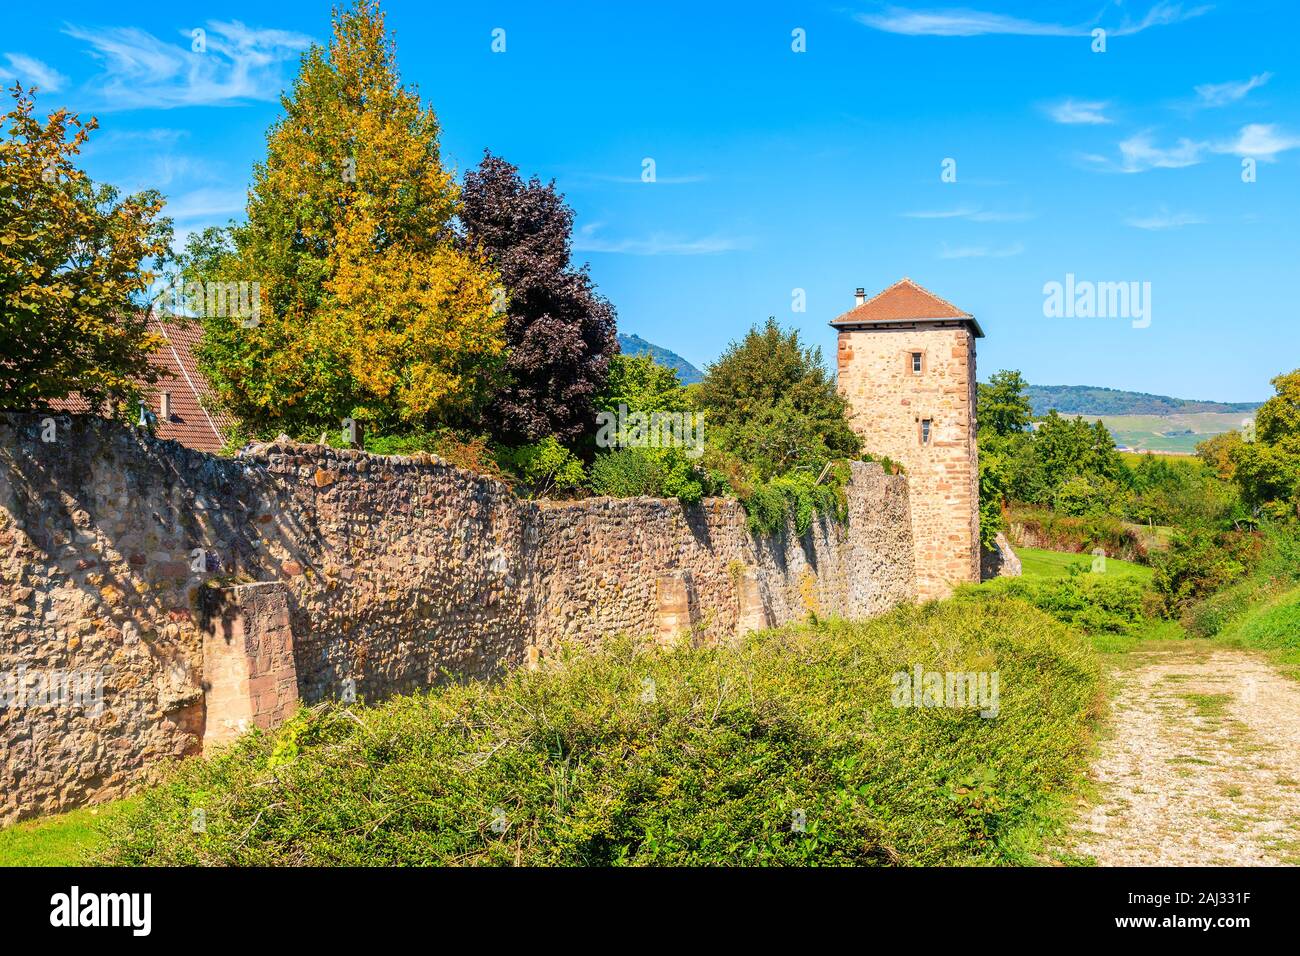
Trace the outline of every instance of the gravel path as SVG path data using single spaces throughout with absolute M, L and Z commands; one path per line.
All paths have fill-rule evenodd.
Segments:
M 1093 857 L 1099 865 L 1271 865 L 1300 863 L 1300 684 L 1279 675 L 1261 656 L 1193 641 L 1173 641 L 1128 654 L 1120 668 L 1112 672 L 1111 713 L 1091 775 L 1097 786 L 1097 803 L 1083 808 L 1073 842 L 1075 854 Z

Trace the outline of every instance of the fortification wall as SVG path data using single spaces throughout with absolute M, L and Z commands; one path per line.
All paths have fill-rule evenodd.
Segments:
M 311 445 L 273 444 L 236 459 L 217 458 L 92 418 L 57 417 L 52 431 L 37 415 L 6 414 L 0 425 L 0 823 L 122 795 L 163 759 L 194 753 L 253 724 L 270 727 L 301 701 L 353 694 L 370 701 L 451 678 L 486 678 L 549 655 L 561 641 L 595 642 L 620 632 L 669 638 L 687 628 L 701 642 L 804 618 L 808 614 L 872 615 L 915 595 L 907 482 L 872 465 L 854 464 L 847 523 L 818 518 L 807 534 L 752 535 L 738 502 L 716 498 L 688 508 L 673 500 L 600 498 L 571 502 L 521 502 L 506 485 L 426 457 L 384 457 Z

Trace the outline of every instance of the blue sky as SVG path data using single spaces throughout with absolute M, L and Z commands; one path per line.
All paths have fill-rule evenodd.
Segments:
M 980 377 L 1002 367 L 1020 368 L 1032 383 L 1099 385 L 1238 402 L 1266 397 L 1270 377 L 1300 365 L 1294 280 L 1300 258 L 1300 68 L 1293 67 L 1300 14 L 1293 2 L 974 4 L 804 3 L 443 3 L 391 0 L 385 4 L 403 75 L 440 114 L 445 159 L 463 171 L 488 147 L 528 172 L 555 179 L 577 213 L 576 250 L 619 313 L 621 326 L 703 365 L 768 314 L 797 327 L 833 360 L 834 337 L 825 323 L 850 306 L 856 285 L 875 293 L 905 274 L 978 316 L 988 337 L 979 346 Z M 68 2 L 12 6 L 0 44 L 0 79 L 40 83 L 39 107 L 66 106 L 101 121 L 84 158 L 90 175 L 128 189 L 159 188 L 181 233 L 241 215 L 249 175 L 304 45 L 329 35 L 328 3 L 213 1 L 190 9 L 124 0 L 113 4 Z M 1113 318 L 1045 317 L 1044 285 L 1069 275 L 1092 282 L 1150 282 L 1150 325 Z M 191 53 L 193 29 L 206 30 L 207 52 Z M 1093 29 L 1106 29 L 1105 52 L 1094 52 Z M 505 30 L 505 53 L 490 49 L 496 28 Z M 956 160 L 956 182 L 941 179 L 946 159 Z M 656 182 L 641 181 L 646 158 L 654 159 Z M 1243 182 L 1243 158 L 1255 162 L 1255 182 Z M 796 289 L 805 291 L 806 312 L 793 311 Z M 794 52 L 796 29 L 807 39 L 805 52 Z

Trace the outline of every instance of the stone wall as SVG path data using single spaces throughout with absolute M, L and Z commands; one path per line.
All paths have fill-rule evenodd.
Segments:
M 273 444 L 234 459 L 216 458 L 94 419 L 7 414 L 0 424 L 0 688 L 69 675 L 101 681 L 102 693 L 65 694 L 49 705 L 17 700 L 0 709 L 0 822 L 120 796 L 163 758 L 198 752 L 247 726 L 273 726 L 296 704 L 351 693 L 370 701 L 451 678 L 488 677 L 551 654 L 560 641 L 594 642 L 619 632 L 669 637 L 688 628 L 701 642 L 819 614 L 867 616 L 915 596 L 907 484 L 873 465 L 855 463 L 847 524 L 819 518 L 806 535 L 752 536 L 739 503 L 716 498 L 688 508 L 673 500 L 600 498 L 574 502 L 521 502 L 506 485 L 425 457 L 384 457 L 311 445 Z
M 910 490 L 918 595 L 922 599 L 946 596 L 953 584 L 980 580 L 978 464 L 975 436 L 975 336 L 964 322 L 941 323 L 928 321 L 838 332 L 838 389 L 849 400 L 851 425 L 864 437 L 866 451 L 887 456 L 905 465 Z M 930 443 L 922 444 L 921 422 L 931 421 Z M 922 370 L 914 373 L 911 354 L 922 353 Z

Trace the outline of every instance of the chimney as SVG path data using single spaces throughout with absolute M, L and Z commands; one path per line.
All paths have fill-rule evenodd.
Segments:
M 866 299 L 865 293 L 865 289 L 861 287 L 855 289 L 855 306 L 860 306 L 864 304 Z
M 160 418 L 164 421 L 170 421 L 172 414 L 171 392 L 163 391 L 160 396 Z

